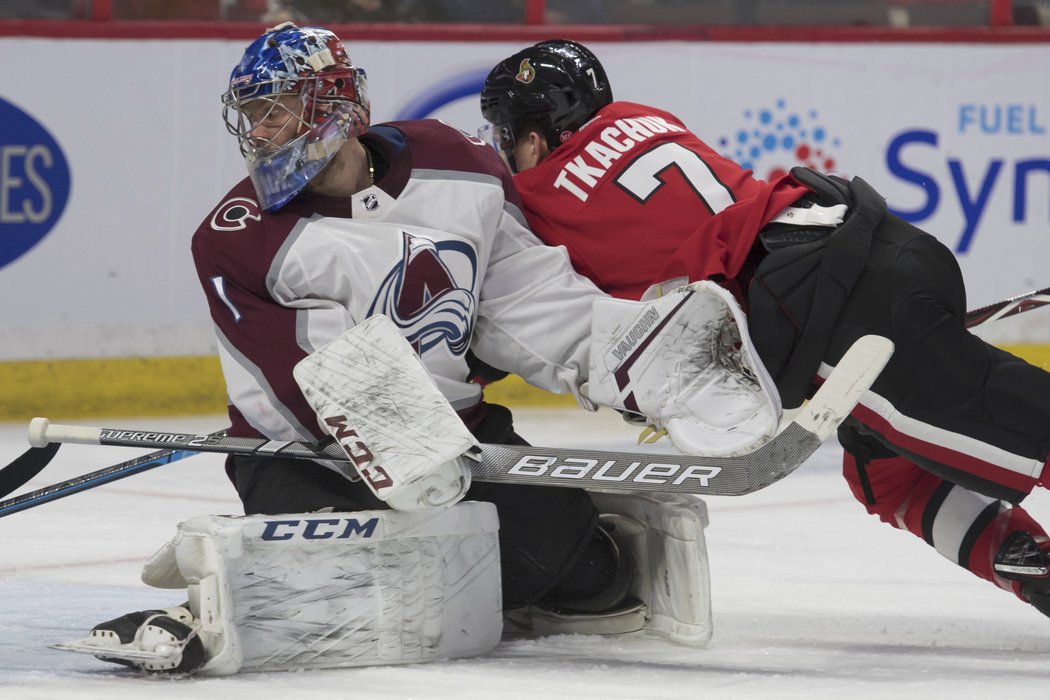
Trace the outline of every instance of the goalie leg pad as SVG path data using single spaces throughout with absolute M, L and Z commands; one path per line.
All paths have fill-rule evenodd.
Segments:
M 536 637 L 571 634 L 596 635 L 609 636 L 642 631 L 647 623 L 647 609 L 641 601 L 632 598 L 609 610 L 585 613 L 530 606 L 507 611 L 506 620 L 516 627 Z
M 594 540 L 581 557 L 592 558 L 599 554 L 594 549 L 606 549 L 611 556 L 613 571 L 603 588 L 580 598 L 578 589 L 573 595 L 560 584 L 538 603 L 509 610 L 505 614 L 505 619 L 515 627 L 536 636 L 564 634 L 614 635 L 640 631 L 646 624 L 646 608 L 642 602 L 629 595 L 632 583 L 636 575 L 634 565 L 627 550 L 621 548 L 605 526 L 596 527 Z M 577 569 L 573 569 L 568 576 L 577 576 Z
M 180 524 L 177 535 L 145 567 L 142 580 L 151 585 L 186 587 L 194 628 L 207 656 L 200 675 L 227 675 L 244 671 L 272 671 L 410 663 L 479 655 L 494 649 L 502 633 L 497 509 L 489 503 L 465 502 L 445 510 L 420 513 L 374 511 L 257 516 L 202 516 Z
M 602 515 L 601 519 L 621 548 L 628 551 L 636 567 L 631 594 L 645 604 L 648 618 L 645 631 L 680 645 L 702 647 L 708 643 L 713 632 L 710 590 L 710 577 L 704 530 L 708 523 L 706 505 L 701 499 L 687 495 L 658 493 L 620 494 L 590 492 Z
M 615 494 L 590 491 L 595 504 L 601 510 L 600 523 L 616 542 L 622 560 L 632 565 L 631 582 L 627 597 L 612 609 L 596 612 L 529 606 L 507 611 L 506 620 L 520 630 L 539 636 L 562 634 L 615 635 L 641 631 L 684 646 L 704 647 L 713 634 L 709 570 L 704 531 L 708 521 L 706 504 L 697 497 L 674 494 Z
M 657 429 L 664 429 L 677 448 L 690 455 L 729 456 L 752 451 L 776 435 L 782 412 L 778 391 L 749 339 L 745 315 L 729 292 L 713 283 L 704 281 L 681 287 L 657 299 L 641 303 L 615 299 L 597 299 L 593 306 L 591 352 L 587 397 L 595 403 L 646 416 Z

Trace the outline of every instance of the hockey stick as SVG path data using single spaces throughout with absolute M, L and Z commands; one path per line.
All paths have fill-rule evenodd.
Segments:
M 183 459 L 200 453 L 192 450 L 164 449 L 56 484 L 0 502 L 0 517 L 31 508 L 67 496 Z M 0 471 L 0 495 L 5 496 L 18 488 L 35 476 L 51 461 L 61 443 L 55 442 L 43 447 L 34 447 Z M 226 430 L 211 433 L 210 437 L 219 438 L 225 435 Z M 12 470 L 17 465 L 21 468 Z
M 743 495 L 766 487 L 797 469 L 842 422 L 881 372 L 892 353 L 893 343 L 878 336 L 865 336 L 852 347 L 800 414 L 778 435 L 755 451 L 738 457 L 720 458 L 490 444 L 483 445 L 480 462 L 472 468 L 477 481 L 578 487 L 617 491 L 673 491 L 703 495 Z M 168 446 L 171 451 L 189 451 L 347 461 L 347 455 L 333 442 L 316 444 L 235 437 L 53 425 L 42 417 L 30 422 L 30 443 L 40 447 L 53 442 L 142 447 Z M 81 490 L 132 474 L 118 466 L 41 490 L 59 494 L 24 506 L 20 510 L 65 495 L 67 489 Z M 0 517 L 14 511 L 10 502 L 0 502 Z M 31 498 L 32 493 L 14 500 Z
M 1050 287 L 1012 297 L 989 305 L 968 311 L 965 317 L 966 327 L 972 328 L 994 320 L 1008 317 L 1050 304 Z M 33 447 L 9 465 L 0 469 L 0 497 L 6 496 L 23 485 L 35 476 L 51 461 L 57 450 L 58 443 L 53 443 L 45 447 Z M 169 451 L 165 450 L 146 456 L 141 459 L 163 459 Z M 197 453 L 187 452 L 178 459 Z M 114 469 L 124 465 L 115 465 Z
M 13 462 L 0 470 L 0 496 L 6 496 L 23 485 L 39 473 L 53 458 L 59 446 L 56 442 L 43 447 L 32 447 Z
M 1050 303 L 1050 287 L 1033 291 L 1020 295 L 980 308 L 968 311 L 965 318 L 967 327 L 971 328 L 984 323 L 1008 317 L 1034 309 Z
M 161 450 L 138 459 L 123 463 L 7 501 L 0 502 L 0 516 L 37 505 L 120 478 L 181 459 L 199 453 L 194 451 Z M 59 443 L 55 442 L 43 447 L 33 447 L 9 465 L 0 469 L 0 497 L 8 495 L 34 477 L 51 461 L 57 450 Z M 965 317 L 966 327 L 971 328 L 992 321 L 1022 313 L 1050 303 L 1050 287 L 1012 297 L 989 305 L 968 311 Z

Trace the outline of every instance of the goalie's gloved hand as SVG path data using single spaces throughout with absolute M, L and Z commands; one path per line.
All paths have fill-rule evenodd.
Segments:
M 697 282 L 645 303 L 616 299 L 599 299 L 594 302 L 587 396 L 593 403 L 644 416 L 644 422 L 650 426 L 640 439 L 650 443 L 665 435 L 686 455 L 728 456 L 751 452 L 774 436 L 782 414 L 778 392 L 747 336 L 746 316 L 728 291 L 711 282 Z
M 376 492 L 391 508 L 401 511 L 417 511 L 434 508 L 448 508 L 461 500 L 470 487 L 472 474 L 470 465 L 474 460 L 470 455 L 465 455 L 437 466 L 427 474 L 411 482 L 399 484 L 396 488 Z

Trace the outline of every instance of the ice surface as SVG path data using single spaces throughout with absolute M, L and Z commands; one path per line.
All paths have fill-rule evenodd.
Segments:
M 0 519 L 0 700 L 209 698 L 218 700 L 519 698 L 626 699 L 896 699 L 930 698 L 1019 700 L 1050 697 L 1050 620 L 1004 592 L 945 561 L 919 539 L 881 524 L 854 501 L 839 473 L 839 449 L 827 444 L 798 473 L 752 496 L 707 499 L 712 522 L 706 534 L 711 559 L 715 633 L 709 648 L 694 651 L 643 637 L 605 638 L 575 636 L 506 640 L 488 657 L 435 664 L 180 680 L 145 678 L 84 656 L 50 650 L 47 644 L 81 636 L 94 624 L 132 610 L 178 603 L 176 592 L 151 589 L 138 582 L 141 565 L 173 533 L 176 522 L 201 514 L 240 512 L 232 488 L 225 480 L 220 455 L 201 455 Z M 518 430 L 535 444 L 627 449 L 635 433 L 612 413 L 587 414 L 571 409 L 517 410 Z M 21 491 L 27 491 L 132 458 L 141 450 L 65 445 L 51 465 Z M 196 418 L 104 421 L 107 427 L 210 431 L 226 425 L 221 415 Z M 27 447 L 24 424 L 0 424 L 0 464 L 7 464 Z M 1025 501 L 1029 511 L 1045 524 L 1050 523 L 1050 496 L 1041 490 Z

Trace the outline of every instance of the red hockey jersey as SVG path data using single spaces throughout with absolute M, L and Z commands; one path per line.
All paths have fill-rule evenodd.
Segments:
M 668 112 L 637 104 L 616 101 L 606 107 L 536 167 L 517 174 L 514 181 L 524 200 L 526 217 L 535 233 L 550 245 L 565 245 L 576 269 L 614 297 L 637 299 L 653 284 L 687 276 L 690 282 L 708 278 L 722 283 L 736 279 L 761 228 L 807 191 L 788 176 L 771 183 L 755 179 L 751 172 L 715 152 Z

